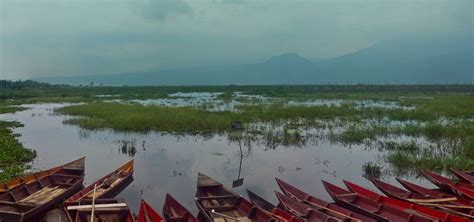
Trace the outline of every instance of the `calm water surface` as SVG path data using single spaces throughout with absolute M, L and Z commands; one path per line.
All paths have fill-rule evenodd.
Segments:
M 15 133 L 22 134 L 18 139 L 30 148 L 34 148 L 39 155 L 32 165 L 37 170 L 46 169 L 86 155 L 86 185 L 105 175 L 130 159 L 135 158 L 134 182 L 127 187 L 119 196 L 125 198 L 134 212 L 137 212 L 140 198 L 144 198 L 151 203 L 154 208 L 161 212 L 165 194 L 170 193 L 193 212 L 197 211 L 193 201 L 197 172 L 205 173 L 230 187 L 238 177 L 240 158 L 239 142 L 230 142 L 225 134 L 206 137 L 198 136 L 178 136 L 169 134 L 153 133 L 144 134 L 120 133 L 107 130 L 101 131 L 85 131 L 76 126 L 64 125 L 63 122 L 68 116 L 54 114 L 54 109 L 66 104 L 39 104 L 35 105 L 26 105 L 30 109 L 12 114 L 0 114 L 0 119 L 20 121 L 25 127 L 14 129 Z M 280 146 L 270 149 L 263 142 L 243 146 L 243 156 L 241 170 L 241 176 L 244 180 L 243 186 L 233 189 L 246 197 L 245 188 L 251 189 L 274 203 L 277 201 L 272 191 L 279 190 L 273 178 L 277 177 L 283 179 L 322 199 L 331 200 L 321 184 L 321 178 L 342 186 L 342 179 L 346 179 L 370 188 L 375 189 L 363 176 L 362 165 L 367 162 L 374 162 L 388 168 L 384 160 L 384 152 L 362 146 L 344 146 L 321 141 L 317 143 L 307 143 L 302 146 Z M 410 178 L 411 181 L 429 186 L 425 180 Z M 393 176 L 385 175 L 383 179 L 387 181 L 396 182 Z

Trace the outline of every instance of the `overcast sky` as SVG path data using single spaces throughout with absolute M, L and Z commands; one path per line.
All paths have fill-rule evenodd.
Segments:
M 211 65 L 250 63 L 262 61 L 273 55 L 289 52 L 295 52 L 311 59 L 335 57 L 356 51 L 380 42 L 410 36 L 433 36 L 445 38 L 469 36 L 473 35 L 474 0 L 280 0 L 84 0 L 0 0 L 0 78 L 22 78 L 46 76 L 122 73 L 130 71 Z

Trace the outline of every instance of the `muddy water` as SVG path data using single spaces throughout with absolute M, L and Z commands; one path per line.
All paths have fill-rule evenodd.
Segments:
M 137 212 L 140 198 L 145 198 L 161 213 L 165 194 L 170 193 L 191 210 L 197 212 L 193 202 L 197 172 L 203 172 L 230 187 L 233 181 L 238 179 L 239 166 L 241 159 L 239 143 L 229 141 L 227 135 L 216 135 L 207 137 L 195 136 L 180 136 L 158 133 L 138 134 L 107 131 L 85 131 L 76 126 L 65 125 L 61 122 L 69 117 L 61 115 L 55 115 L 53 109 L 66 104 L 41 104 L 37 105 L 26 105 L 29 109 L 12 114 L 0 114 L 0 119 L 20 121 L 25 127 L 14 129 L 15 133 L 22 134 L 18 139 L 28 147 L 33 148 L 38 152 L 38 157 L 32 164 L 34 169 L 42 170 L 86 155 L 86 185 L 113 170 L 131 158 L 135 159 L 134 182 L 119 195 L 127 200 L 133 211 Z M 364 146 L 346 146 L 320 141 L 301 145 L 278 145 L 270 150 L 264 143 L 254 143 L 242 147 L 244 156 L 242 160 L 241 177 L 245 179 L 243 185 L 234 190 L 245 196 L 245 188 L 251 189 L 274 203 L 277 201 L 272 191 L 279 190 L 273 178 L 277 177 L 283 179 L 322 199 L 331 200 L 321 184 L 321 179 L 342 185 L 343 178 L 371 188 L 374 188 L 363 176 L 362 164 L 370 161 L 380 164 L 385 168 L 389 167 L 384 160 L 385 153 L 376 149 L 368 149 Z M 395 182 L 393 175 L 384 175 L 384 180 Z M 425 180 L 410 178 L 411 181 L 427 185 Z

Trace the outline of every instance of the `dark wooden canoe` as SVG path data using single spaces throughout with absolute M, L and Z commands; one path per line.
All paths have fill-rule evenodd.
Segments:
M 127 205 L 123 199 L 96 199 L 94 205 L 94 222 L 133 222 L 135 221 L 131 212 Z M 92 199 L 83 199 L 73 205 L 66 207 L 68 215 L 74 215 L 74 217 L 69 219 L 70 221 L 79 222 L 90 222 L 92 214 Z
M 455 200 L 445 201 L 454 198 L 450 197 L 446 198 L 445 194 L 437 192 L 436 191 L 421 187 L 411 183 L 407 182 L 405 184 L 410 184 L 413 189 L 416 186 L 419 191 L 427 189 L 428 190 L 422 194 L 408 191 L 395 186 L 376 179 L 372 179 L 373 184 L 380 190 L 388 196 L 397 199 L 404 200 L 416 203 L 421 203 L 421 201 L 425 201 L 425 203 L 441 203 L 444 205 L 454 205 L 462 207 L 463 206 L 471 206 L 469 201 L 462 199 L 455 198 Z M 473 210 L 458 208 L 447 208 L 443 206 L 438 207 L 432 205 L 429 207 L 437 208 L 450 213 L 467 217 L 474 219 L 474 212 Z M 430 196 L 429 193 L 434 195 L 436 196 Z M 430 204 L 424 204 L 427 206 Z
M 26 221 L 30 219 L 39 219 L 40 215 L 47 212 L 55 206 L 61 203 L 66 199 L 82 188 L 84 177 L 84 159 L 80 158 L 72 167 L 64 167 L 60 170 L 48 175 L 18 186 L 10 191 L 0 195 L 0 218 L 5 221 Z
M 139 213 L 137 218 L 137 222 L 164 222 L 164 219 L 149 205 L 146 201 L 142 199 L 141 201 Z
M 33 182 L 39 179 L 50 175 L 57 172 L 62 171 L 60 170 L 65 169 L 72 168 L 70 169 L 84 168 L 84 163 L 85 157 L 82 157 L 78 159 L 62 165 L 54 167 L 50 169 L 33 173 L 13 178 L 5 182 L 0 182 L 0 194 L 10 191 L 15 188 L 25 183 L 28 183 Z
M 411 222 L 424 222 L 433 221 L 432 219 L 419 215 L 413 214 L 399 210 L 395 208 L 366 198 L 356 193 L 348 191 L 326 181 L 322 181 L 326 189 L 330 195 L 336 202 L 342 206 L 365 215 L 372 218 L 379 220 L 377 221 Z
M 208 176 L 201 173 L 198 173 L 196 198 L 195 201 L 200 213 L 198 217 L 205 221 L 211 222 L 218 221 L 247 221 L 266 222 L 269 220 L 279 221 L 281 219 L 255 206 L 243 198 L 239 195 Z
M 277 178 L 276 179 L 277 183 L 282 191 L 286 196 L 294 198 L 300 202 L 305 204 L 315 209 L 324 210 L 327 214 L 332 215 L 337 215 L 339 219 L 343 214 L 345 218 L 350 219 L 360 220 L 370 222 L 374 222 L 377 220 L 352 211 L 339 206 L 337 204 L 331 203 L 315 197 Z
M 466 182 L 464 183 L 474 184 L 474 175 L 470 173 L 457 170 L 453 169 L 450 169 L 451 172 L 461 181 Z
M 278 208 L 274 205 L 266 200 L 255 193 L 247 189 L 247 193 L 251 203 L 258 207 L 262 208 L 262 209 L 272 213 L 274 215 L 282 218 L 289 222 L 303 222 L 303 219 L 300 218 L 293 215 L 282 209 Z
M 423 171 L 422 173 L 427 180 L 428 180 L 437 186 L 442 190 L 448 192 L 450 192 L 464 198 L 474 200 L 474 186 L 464 183 L 460 182 L 456 183 L 454 182 L 450 179 L 434 173 L 427 171 Z
M 120 167 L 112 172 L 93 183 L 88 186 L 75 194 L 66 200 L 64 204 L 67 206 L 74 204 L 83 199 L 92 199 L 94 188 L 96 185 L 96 199 L 108 199 L 113 198 L 130 184 L 133 180 L 134 160 L 130 160 L 130 161 Z
M 466 222 L 471 221 L 467 219 L 430 208 L 425 207 L 412 203 L 392 198 L 380 195 L 370 190 L 351 182 L 344 180 L 344 182 L 350 191 L 358 193 L 358 194 L 374 201 L 382 203 L 406 212 L 415 211 L 419 214 L 432 218 L 435 220 L 446 222 Z
M 326 222 L 347 221 L 352 221 L 350 220 L 345 220 L 336 218 L 322 212 L 314 209 L 304 204 L 299 202 L 296 200 L 276 191 L 275 192 L 276 195 L 281 207 L 291 213 L 298 217 L 303 218 L 307 221 L 316 222 Z
M 164 204 L 162 213 L 167 222 L 197 222 L 196 216 L 195 218 L 192 214 L 192 213 L 183 206 L 175 199 L 169 194 L 166 194 L 165 202 Z

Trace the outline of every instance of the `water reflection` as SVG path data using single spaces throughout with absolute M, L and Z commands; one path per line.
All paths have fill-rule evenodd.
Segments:
M 137 151 L 136 146 L 136 139 L 126 140 L 128 139 L 121 139 L 123 140 L 118 140 L 114 142 L 119 145 L 119 149 L 123 155 L 124 154 L 125 154 L 133 158 L 135 155 Z M 142 146 L 145 151 L 144 144 L 144 142 Z

